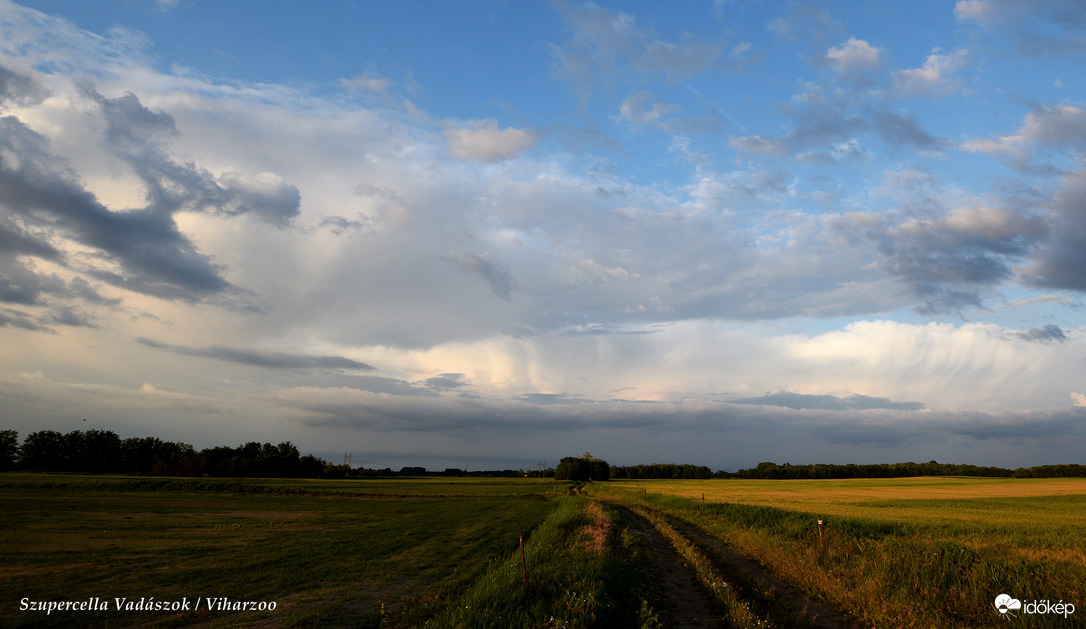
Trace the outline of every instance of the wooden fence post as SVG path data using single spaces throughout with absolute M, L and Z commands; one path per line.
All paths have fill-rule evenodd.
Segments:
M 524 585 L 528 583 L 528 577 L 526 568 L 526 564 L 524 546 L 524 537 L 522 531 L 520 534 L 520 552 L 522 561 L 523 581 Z
M 817 522 L 818 527 L 820 547 L 820 551 L 824 550 L 823 525 L 823 519 L 819 518 Z

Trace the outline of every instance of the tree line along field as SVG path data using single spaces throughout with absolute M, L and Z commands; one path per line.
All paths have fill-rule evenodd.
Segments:
M 7 626 L 162 626 L 555 627 L 668 627 L 678 625 L 691 601 L 677 598 L 674 576 L 662 567 L 672 560 L 685 564 L 707 611 L 704 626 L 769 627 L 818 626 L 921 627 L 1048 626 L 1080 626 L 1086 604 L 1086 479 L 937 478 L 781 481 L 759 480 L 634 480 L 579 483 L 532 478 L 484 479 L 450 478 L 334 480 L 170 478 L 8 473 L 0 475 L 0 624 Z M 118 599 L 167 602 L 203 600 L 202 610 L 87 610 L 42 612 L 25 609 L 25 601 L 85 601 L 96 597 L 114 608 Z M 1074 614 L 1001 615 L 992 602 L 1003 592 L 1024 601 L 1042 600 L 1074 604 Z M 275 610 L 228 609 L 244 601 L 274 602 Z

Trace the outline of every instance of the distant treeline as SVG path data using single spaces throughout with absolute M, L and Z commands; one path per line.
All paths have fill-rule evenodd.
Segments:
M 268 477 L 313 478 L 323 476 L 326 461 L 310 455 L 302 455 L 290 441 L 277 444 L 250 442 L 235 447 L 219 446 L 197 451 L 190 444 L 164 441 L 156 437 L 137 437 L 122 439 L 112 431 L 92 429 L 66 433 L 50 430 L 43 430 L 28 434 L 19 446 L 16 431 L 0 430 L 0 465 L 5 469 L 44 471 L 134 474 L 168 476 Z
M 191 444 L 164 441 L 155 437 L 137 437 L 122 439 L 112 431 L 92 429 L 62 433 L 51 429 L 29 433 L 20 444 L 15 430 L 0 430 L 0 470 L 18 470 L 49 472 L 104 473 L 164 476 L 251 477 L 282 478 L 347 478 L 413 476 L 464 476 L 481 477 L 554 476 L 554 469 L 525 472 L 521 470 L 486 470 L 470 471 L 448 467 L 443 472 L 430 472 L 422 467 L 403 467 L 397 472 L 390 468 L 372 469 L 332 463 L 311 455 L 301 455 L 297 447 L 288 441 L 278 444 L 251 442 L 234 447 L 218 446 L 197 451 Z
M 198 451 L 186 443 L 164 441 L 156 437 L 137 437 L 122 439 L 112 431 L 92 429 L 65 433 L 46 429 L 28 434 L 20 444 L 15 430 L 0 430 L 0 470 L 12 470 L 131 474 L 165 476 L 335 478 L 393 477 L 397 476 L 544 477 L 577 481 L 617 479 L 696 479 L 719 478 L 757 479 L 822 479 L 889 478 L 931 476 L 965 476 L 1029 478 L 1086 477 L 1086 465 L 1074 464 L 1045 465 L 1026 468 L 1010 469 L 938 462 L 879 464 L 816 464 L 798 465 L 763 462 L 752 468 L 735 472 L 713 471 L 705 466 L 654 463 L 629 466 L 612 466 L 588 453 L 579 457 L 564 457 L 557 467 L 530 471 L 505 469 L 469 471 L 455 468 L 433 473 L 422 467 L 412 467 L 373 469 L 332 463 L 311 455 L 301 455 L 297 447 L 287 441 L 279 444 L 249 442 L 236 447 L 218 446 Z
M 792 465 L 788 463 L 781 465 L 770 462 L 759 463 L 755 468 L 740 470 L 734 473 L 718 472 L 716 477 L 750 479 L 839 479 L 862 478 L 886 478 L 939 476 L 1013 477 L 1017 478 L 1086 477 L 1086 465 L 1071 464 L 1049 465 L 1026 468 L 1010 469 L 960 464 L 946 464 L 930 461 L 925 463 L 863 464 L 824 464 Z
M 631 466 L 612 466 L 611 471 L 611 478 L 620 479 L 705 479 L 712 478 L 716 475 L 709 467 L 686 464 L 655 464 L 642 464 Z

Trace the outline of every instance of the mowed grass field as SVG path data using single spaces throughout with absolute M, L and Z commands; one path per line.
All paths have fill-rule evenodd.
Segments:
M 316 481 L 181 479 L 162 479 L 0 474 L 0 626 L 144 625 L 153 626 L 262 624 L 291 625 L 418 626 L 465 592 L 493 566 L 515 554 L 521 533 L 530 536 L 557 508 L 554 482 L 529 480 L 421 479 Z M 192 613 L 67 611 L 47 615 L 20 610 L 22 598 L 41 601 L 103 599 L 153 597 L 158 601 L 216 597 L 277 603 L 275 613 L 218 613 L 208 610 Z
M 864 626 L 961 627 L 996 626 L 1010 618 L 994 613 L 993 599 L 1004 592 L 1027 603 L 1039 599 L 1076 605 L 1074 616 L 1018 614 L 1014 619 L 1020 626 L 1082 626 L 1086 615 L 1086 479 L 934 478 L 823 480 L 649 480 L 613 481 L 596 489 L 599 496 L 645 506 L 692 523 L 765 566 L 813 598 L 845 612 L 853 622 Z M 817 519 L 824 519 L 823 532 L 819 534 Z

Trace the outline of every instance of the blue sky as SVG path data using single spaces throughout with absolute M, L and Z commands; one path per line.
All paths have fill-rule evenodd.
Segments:
M 529 467 L 588 450 L 616 464 L 677 460 L 733 470 L 760 462 L 887 462 L 930 459 L 1007 466 L 1081 461 L 1086 418 L 1086 164 L 1085 7 L 1071 0 L 896 3 L 688 2 L 677 9 L 657 3 L 507 2 L 227 2 L 117 1 L 0 3 L 0 422 L 21 432 L 97 427 L 207 446 L 283 439 L 330 459 L 347 449 L 374 466 Z

